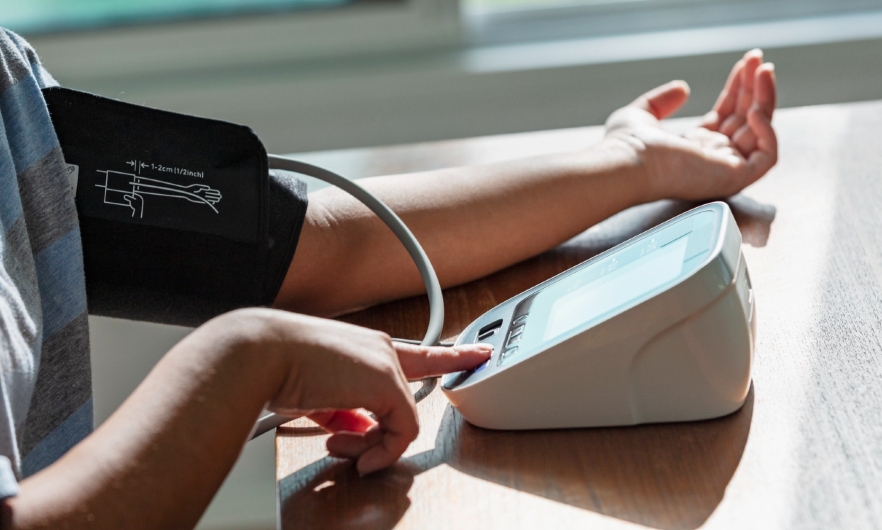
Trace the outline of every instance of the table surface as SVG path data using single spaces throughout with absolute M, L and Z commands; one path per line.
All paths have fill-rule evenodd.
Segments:
M 324 434 L 300 420 L 278 430 L 276 444 L 281 528 L 585 528 L 628 528 L 641 526 L 664 529 L 729 528 L 882 528 L 882 359 L 882 191 L 882 102 L 783 109 L 774 118 L 780 138 L 780 163 L 769 175 L 729 201 L 744 236 L 744 251 L 757 295 L 758 329 L 752 387 L 744 408 L 728 417 L 711 421 L 615 428 L 499 433 L 469 426 L 437 389 L 417 405 L 423 429 L 402 460 L 391 469 L 359 480 L 350 462 L 327 457 Z M 605 221 L 553 251 L 483 279 L 445 292 L 447 318 L 444 337 L 453 337 L 475 318 L 509 297 L 694 205 L 667 201 L 634 208 Z M 303 157 L 356 177 L 516 158 L 531 154 L 576 149 L 600 139 L 600 128 L 583 128 L 402 146 L 309 154 Z M 378 306 L 343 319 L 403 337 L 420 338 L 428 318 L 427 302 L 421 297 Z

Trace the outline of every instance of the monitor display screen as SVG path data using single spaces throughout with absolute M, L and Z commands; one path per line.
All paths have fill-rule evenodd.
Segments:
M 709 253 L 716 238 L 715 227 L 716 215 L 712 212 L 700 212 L 668 227 L 640 238 L 600 260 L 585 266 L 543 289 L 530 302 L 529 314 L 518 342 L 518 358 L 593 326 L 667 289 L 696 269 Z M 511 331 L 512 336 L 518 332 L 517 328 Z
M 672 243 L 622 268 L 606 277 L 604 281 L 596 280 L 580 286 L 577 280 L 570 286 L 573 290 L 551 302 L 549 314 L 542 337 L 543 341 L 551 340 L 577 327 L 585 321 L 594 321 L 600 316 L 621 305 L 657 288 L 674 279 L 681 273 L 688 238 L 684 236 Z

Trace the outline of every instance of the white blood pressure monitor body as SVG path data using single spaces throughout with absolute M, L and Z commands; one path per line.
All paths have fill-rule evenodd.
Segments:
M 456 344 L 487 342 L 495 346 L 491 360 L 476 369 L 444 376 L 441 387 L 453 404 L 471 424 L 491 429 L 534 429 L 625 425 L 707 419 L 732 413 L 743 405 L 749 388 L 755 330 L 754 296 L 741 249 L 741 236 L 727 204 L 718 202 L 695 208 L 558 275 L 490 310 L 464 330 Z

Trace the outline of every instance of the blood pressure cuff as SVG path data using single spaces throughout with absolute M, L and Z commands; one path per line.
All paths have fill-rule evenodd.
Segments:
M 306 186 L 289 172 L 268 171 L 266 150 L 251 129 L 231 123 L 161 111 L 54 86 L 43 90 L 74 190 L 82 237 L 89 308 L 91 314 L 194 326 L 218 314 L 240 307 L 270 305 L 278 292 L 292 258 L 306 213 Z

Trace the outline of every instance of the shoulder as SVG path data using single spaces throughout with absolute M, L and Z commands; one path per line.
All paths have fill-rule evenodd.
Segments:
M 25 39 L 13 32 L 4 28 L 0 28 L 0 68 L 2 68 L 2 75 L 0 81 L 0 89 L 13 85 L 25 78 L 32 78 L 40 88 L 58 85 L 57 81 L 53 78 L 43 66 L 36 51 Z

